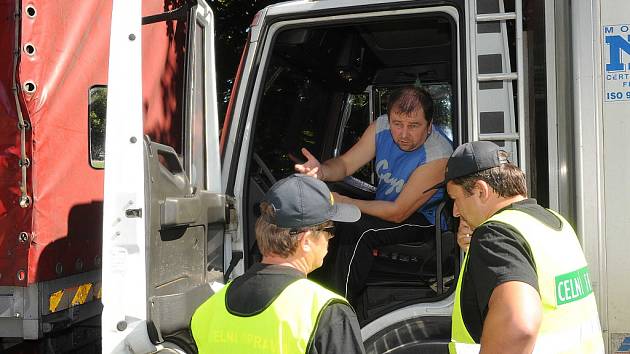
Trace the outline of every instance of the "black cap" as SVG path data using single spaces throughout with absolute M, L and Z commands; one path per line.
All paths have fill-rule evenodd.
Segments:
M 329 220 L 343 222 L 355 222 L 360 218 L 361 212 L 356 206 L 349 204 L 335 203 L 333 196 L 325 183 L 315 178 L 301 174 L 294 174 L 275 183 L 265 195 L 264 201 L 272 205 L 275 211 L 275 216 L 273 220 L 269 220 L 270 223 L 282 228 L 301 229 L 321 224 Z
M 445 178 L 443 181 L 428 189 L 424 192 L 434 189 L 444 187 L 450 181 L 454 179 L 470 175 L 484 170 L 499 166 L 505 163 L 509 163 L 508 159 L 501 157 L 500 151 L 502 151 L 498 145 L 489 141 L 473 141 L 459 146 L 453 153 L 448 160 L 446 169 Z

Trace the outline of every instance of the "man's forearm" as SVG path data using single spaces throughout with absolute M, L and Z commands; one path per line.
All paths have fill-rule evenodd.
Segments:
M 327 160 L 320 165 L 319 177 L 323 181 L 340 181 L 344 179 L 347 175 L 347 170 L 345 164 L 342 159 L 338 157 Z
M 426 193 L 421 197 L 414 200 L 414 204 L 405 205 L 400 203 L 398 198 L 396 201 L 372 200 L 367 200 L 355 199 L 345 196 L 338 196 L 338 198 L 342 198 L 337 202 L 352 204 L 358 207 L 362 213 L 377 217 L 384 220 L 397 223 L 402 222 L 408 218 L 434 194 L 432 193 Z
M 356 205 L 360 209 L 362 213 L 377 217 L 384 220 L 392 222 L 400 222 L 407 218 L 404 215 L 400 214 L 394 202 L 377 200 L 364 200 L 349 198 L 345 198 L 342 202 Z

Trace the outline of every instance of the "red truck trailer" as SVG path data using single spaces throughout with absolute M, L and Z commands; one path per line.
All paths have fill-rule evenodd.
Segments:
M 30 1 L 4 0 L 0 7 L 0 114 L 0 336 L 5 346 L 15 340 L 38 339 L 101 314 L 101 249 L 104 161 L 105 119 L 112 0 L 34 0 Z M 144 26 L 143 111 L 145 118 L 145 133 L 154 140 L 176 147 L 182 146 L 180 120 L 173 118 L 181 114 L 181 106 L 176 104 L 184 87 L 184 45 L 187 34 L 187 1 L 143 1 Z

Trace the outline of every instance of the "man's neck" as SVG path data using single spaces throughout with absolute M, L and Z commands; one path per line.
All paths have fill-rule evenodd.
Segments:
M 285 266 L 293 268 L 299 271 L 305 275 L 309 273 L 309 267 L 306 261 L 303 257 L 291 257 L 287 258 L 271 254 L 273 255 L 266 255 L 262 257 L 261 263 Z
M 508 197 L 507 198 L 503 197 L 497 197 L 497 200 L 493 207 L 489 209 L 489 212 L 487 218 L 490 218 L 500 210 L 514 203 L 527 199 L 527 196 L 517 195 L 516 196 Z

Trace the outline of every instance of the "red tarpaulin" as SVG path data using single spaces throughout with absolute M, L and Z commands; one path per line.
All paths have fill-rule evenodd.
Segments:
M 0 125 L 0 285 L 25 286 L 32 283 L 63 277 L 100 267 L 102 215 L 103 170 L 90 166 L 88 108 L 90 87 L 106 85 L 111 11 L 111 0 L 31 0 L 18 9 L 20 55 L 17 76 L 19 86 L 31 81 L 36 86 L 33 93 L 19 92 L 24 119 L 30 121 L 32 127 L 26 134 L 26 154 L 32 164 L 27 170 L 27 191 L 32 200 L 31 206 L 23 208 L 19 206 L 21 171 L 18 165 L 21 152 L 15 100 L 12 91 L 16 1 L 0 0 L 1 23 L 0 32 Z M 145 114 L 145 132 L 154 140 L 173 146 L 181 153 L 181 101 L 186 21 L 170 21 L 143 26 L 143 106 Z M 143 1 L 143 15 L 157 14 L 176 7 L 184 1 Z M 23 243 L 17 239 L 21 231 L 29 234 L 31 240 Z M 31 56 L 26 53 L 25 44 L 31 44 L 35 51 Z M 26 6 L 32 7 L 36 15 L 28 16 Z M 17 274 L 25 271 L 26 279 L 19 280 Z

